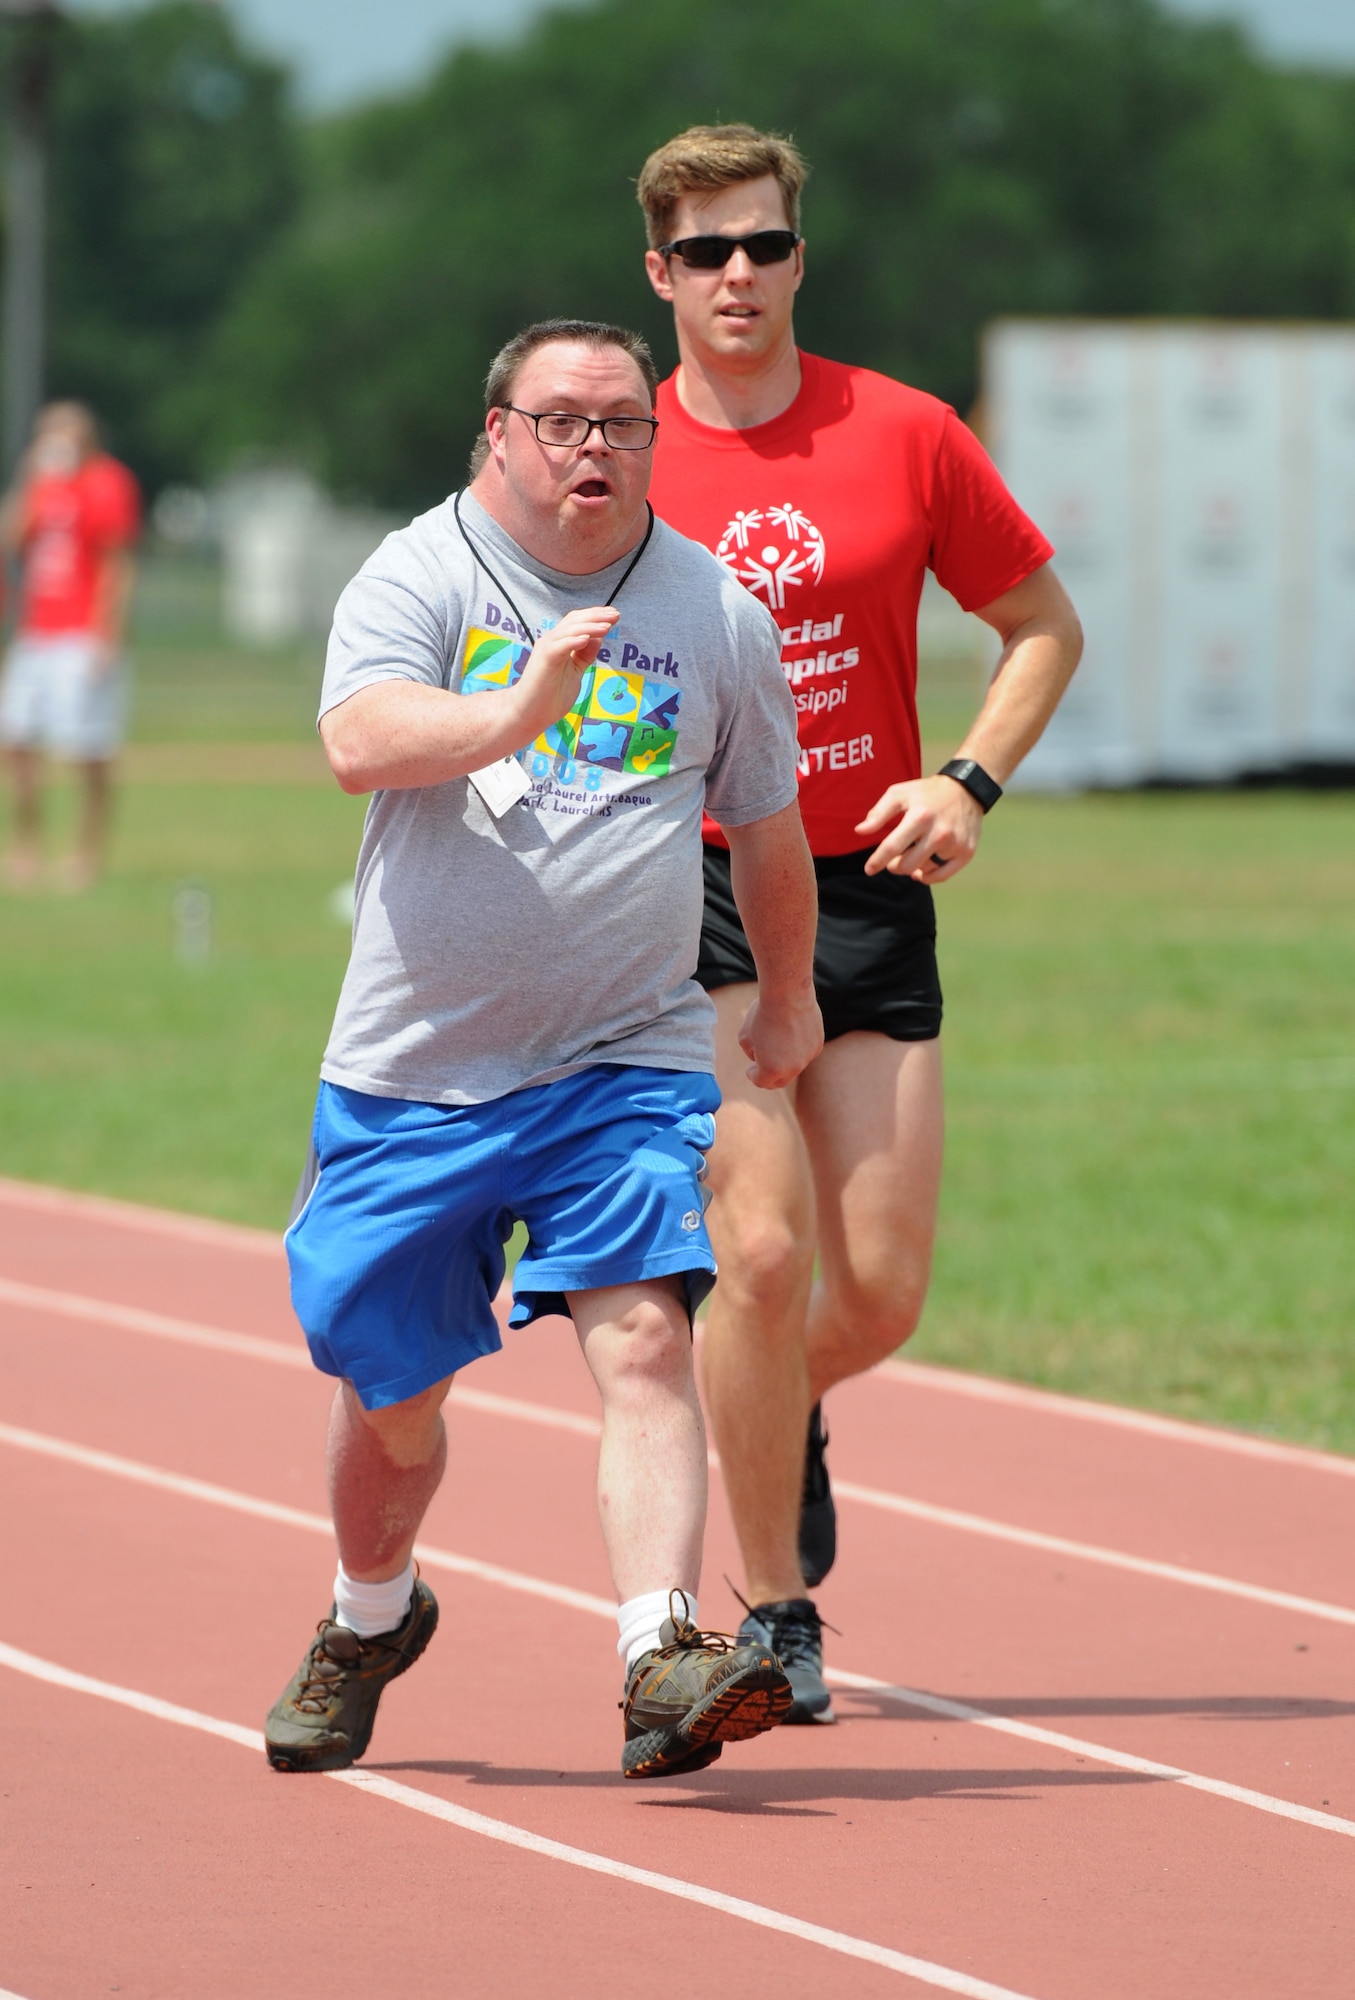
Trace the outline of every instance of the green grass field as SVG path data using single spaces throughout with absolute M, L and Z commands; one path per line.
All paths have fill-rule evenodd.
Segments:
M 1253 792 L 1007 799 L 989 823 L 979 863 L 940 896 L 951 1116 L 948 1165 L 935 1287 L 916 1355 L 1355 1451 L 1355 1254 L 1348 1214 L 1355 1155 L 1355 913 L 1351 893 L 1355 798 Z M 9 896 L 0 901 L 0 1172 L 279 1227 L 301 1162 L 317 1064 L 345 959 L 347 935 L 330 904 L 355 855 L 362 807 L 327 783 L 309 748 L 319 649 L 244 656 L 203 631 L 198 599 L 151 598 L 141 650 L 141 706 L 109 881 L 90 897 Z M 212 946 L 204 966 L 176 958 L 174 897 L 188 883 L 212 895 Z M 955 669 L 930 676 L 926 724 L 937 745 L 955 739 L 968 697 L 967 676 Z
M 1006 801 L 978 866 L 948 892 L 943 907 L 949 1009 L 950 1159 L 936 1290 L 920 1346 L 937 1358 L 1120 1400 L 1261 1427 L 1315 1442 L 1355 1449 L 1355 1251 L 1348 1220 L 1355 1151 L 1355 1046 L 1349 1006 L 1355 975 L 1355 916 L 1350 897 L 1355 805 L 1348 797 L 1237 794 Z

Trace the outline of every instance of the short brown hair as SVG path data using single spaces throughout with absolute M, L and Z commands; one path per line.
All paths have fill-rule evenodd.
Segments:
M 658 374 L 648 345 L 642 336 L 615 324 L 560 318 L 536 322 L 515 335 L 502 347 L 492 363 L 485 382 L 485 411 L 504 407 L 511 399 L 518 373 L 531 355 L 543 346 L 558 343 L 581 344 L 598 349 L 615 347 L 625 353 L 636 365 L 643 378 L 652 407 L 657 394 Z
M 645 213 L 650 247 L 655 249 L 670 239 L 674 213 L 681 197 L 688 194 L 710 194 L 730 186 L 772 175 L 781 191 L 788 224 L 798 235 L 800 223 L 800 195 L 809 171 L 805 161 L 791 140 L 742 124 L 691 127 L 655 150 L 646 161 L 637 182 L 637 197 Z
M 511 401 L 518 373 L 532 354 L 544 346 L 557 343 L 576 343 L 599 349 L 616 347 L 634 362 L 644 380 L 652 409 L 657 396 L 658 374 L 648 343 L 638 334 L 614 324 L 562 318 L 534 322 L 507 341 L 492 361 L 485 383 L 485 412 L 506 407 Z M 487 436 L 482 432 L 473 445 L 468 474 L 472 480 L 487 460 L 489 449 Z

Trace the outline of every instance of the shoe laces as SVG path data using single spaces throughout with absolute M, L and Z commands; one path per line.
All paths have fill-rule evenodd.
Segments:
M 299 1687 L 294 1706 L 304 1712 L 320 1712 L 350 1673 L 361 1669 L 374 1652 L 405 1655 L 407 1648 L 393 1644 L 383 1634 L 365 1638 L 326 1617 L 317 1624 L 318 1643 L 313 1642 L 309 1656 L 309 1670 Z M 342 1631 L 356 1642 L 351 1658 L 346 1659 L 329 1651 L 328 1634 Z
M 755 1616 L 770 1629 L 772 1650 L 784 1665 L 811 1665 L 817 1669 L 821 1658 L 822 1640 L 822 1621 L 815 1607 L 806 1599 L 803 1605 L 795 1604 L 767 1618 L 756 1612 Z
M 770 1648 L 784 1664 L 809 1664 L 817 1668 L 821 1654 L 822 1632 L 826 1629 L 841 1637 L 839 1630 L 824 1620 L 811 1599 L 789 1600 L 768 1614 L 768 1607 L 753 1607 L 726 1574 L 724 1580 L 747 1614 L 770 1632 Z
M 669 1619 L 674 1631 L 674 1639 L 656 1648 L 650 1657 L 656 1659 L 671 1658 L 684 1651 L 700 1649 L 721 1653 L 736 1651 L 738 1642 L 726 1634 L 698 1629 L 688 1617 L 689 1600 L 684 1592 L 675 1588 L 669 1592 Z
M 302 1678 L 293 1705 L 302 1712 L 315 1712 L 324 1708 L 339 1689 L 351 1668 L 358 1664 L 363 1642 L 354 1634 L 358 1646 L 352 1659 L 347 1661 L 330 1652 L 328 1648 L 329 1633 L 348 1629 L 339 1626 L 337 1622 L 326 1618 L 317 1624 L 317 1641 L 313 1642 L 308 1657 L 308 1670 Z

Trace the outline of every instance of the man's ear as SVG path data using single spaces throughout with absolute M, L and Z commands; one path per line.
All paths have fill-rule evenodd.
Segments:
M 674 294 L 668 262 L 657 250 L 648 250 L 645 256 L 645 268 L 653 289 L 661 300 L 671 304 L 674 299 Z
M 501 467 L 504 463 L 506 451 L 505 424 L 507 412 L 501 408 L 496 407 L 487 412 L 484 427 L 491 454 Z

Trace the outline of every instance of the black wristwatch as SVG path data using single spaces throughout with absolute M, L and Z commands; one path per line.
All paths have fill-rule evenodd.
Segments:
M 955 758 L 943 765 L 938 774 L 952 779 L 961 785 L 978 803 L 985 815 L 1003 795 L 1003 788 L 972 758 Z

